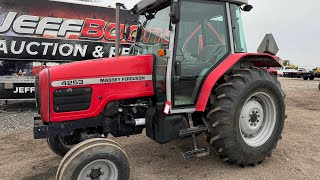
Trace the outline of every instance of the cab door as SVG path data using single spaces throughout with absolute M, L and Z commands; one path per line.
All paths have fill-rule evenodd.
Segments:
M 224 59 L 230 54 L 230 45 L 227 15 L 227 8 L 225 2 L 207 1 L 180 0 L 180 21 L 175 27 L 174 49 L 172 56 L 172 68 L 168 70 L 171 76 L 167 76 L 167 78 L 171 78 L 169 81 L 170 88 L 167 87 L 167 94 L 171 107 L 171 113 L 190 112 L 195 111 L 195 106 L 200 88 L 205 77 Z

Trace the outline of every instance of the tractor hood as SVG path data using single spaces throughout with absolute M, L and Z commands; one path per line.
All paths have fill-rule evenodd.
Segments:
M 39 83 L 35 85 L 39 95 L 37 101 L 42 103 L 40 110 L 42 119 L 46 122 L 57 122 L 97 117 L 104 109 L 109 102 L 119 100 L 146 97 L 151 97 L 154 95 L 153 78 L 153 68 L 154 56 L 150 55 L 144 55 L 140 56 L 129 56 L 114 58 L 110 58 L 82 61 L 52 67 L 41 72 L 38 81 Z M 43 105 L 49 104 L 48 107 Z
M 50 82 L 65 80 L 68 80 L 94 77 L 94 78 L 110 76 L 110 77 L 115 76 L 119 76 L 142 75 L 152 75 L 153 59 L 153 55 L 144 55 L 142 56 L 126 56 L 115 58 L 105 58 L 93 60 L 82 61 L 56 66 L 50 68 Z

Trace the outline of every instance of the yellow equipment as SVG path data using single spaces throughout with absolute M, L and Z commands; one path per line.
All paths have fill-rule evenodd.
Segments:
M 290 60 L 282 60 L 281 63 L 283 67 L 287 67 L 291 69 L 296 69 L 299 67 L 297 65 L 293 64 L 292 65 Z

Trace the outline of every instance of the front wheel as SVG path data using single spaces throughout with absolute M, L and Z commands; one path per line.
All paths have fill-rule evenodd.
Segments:
M 249 69 L 234 70 L 227 83 L 220 85 L 213 93 L 215 98 L 211 101 L 210 110 L 207 115 L 206 120 L 210 126 L 208 127 L 207 140 L 216 154 L 225 161 L 232 164 L 245 165 L 254 165 L 264 160 L 272 152 L 281 136 L 284 124 L 285 114 L 284 94 L 276 77 L 270 74 L 265 70 L 253 67 Z
M 58 155 L 62 157 L 76 144 L 80 142 L 81 141 L 75 141 L 73 137 L 71 136 L 62 137 L 58 135 L 54 136 L 52 136 L 47 139 L 47 141 L 48 145 L 53 152 Z
M 67 180 L 72 179 L 79 180 L 94 179 L 117 180 L 128 180 L 130 176 L 130 169 L 128 157 L 122 147 L 118 144 L 109 140 L 99 139 L 92 139 L 83 142 L 79 144 L 72 149 L 70 151 L 62 161 L 58 169 L 57 180 Z

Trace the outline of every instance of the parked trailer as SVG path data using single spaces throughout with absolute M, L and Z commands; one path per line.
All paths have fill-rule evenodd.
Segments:
M 77 0 L 72 2 L 71 0 L 58 2 L 45 0 L 41 1 L 33 0 L 24 1 L 16 0 L 0 0 L 0 100 L 33 100 L 35 97 L 35 91 L 34 87 L 35 77 L 45 67 L 57 65 L 70 62 L 109 57 L 113 57 L 115 53 L 114 40 L 115 42 L 115 12 L 114 7 L 115 1 L 109 1 L 105 4 L 94 4 Z M 129 19 L 135 20 L 138 16 L 134 16 L 125 11 L 121 10 L 121 27 L 123 27 L 126 20 Z M 132 42 L 121 40 L 122 48 L 122 54 L 128 54 Z M 137 26 L 132 26 L 131 31 L 133 34 L 136 30 Z
M 307 79 L 314 80 L 315 76 L 314 77 L 314 73 L 313 71 L 309 71 L 304 68 L 300 68 L 296 69 L 285 69 L 282 71 L 283 75 L 283 77 L 296 78 L 303 78 L 305 80 L 309 80 Z

